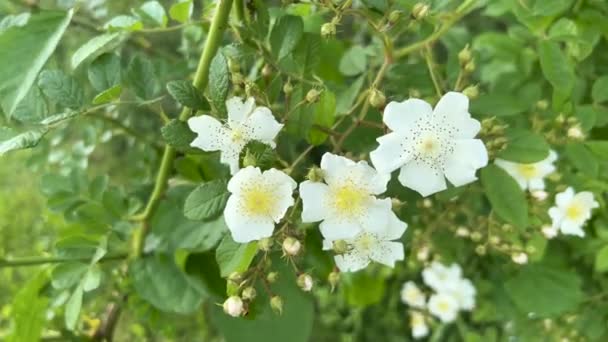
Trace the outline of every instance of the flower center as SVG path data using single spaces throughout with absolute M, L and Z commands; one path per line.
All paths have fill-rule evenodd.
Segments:
M 335 189 L 333 193 L 333 207 L 340 213 L 346 216 L 355 214 L 361 210 L 368 196 L 367 192 L 362 190 L 361 188 L 356 187 L 351 184 L 346 184 Z
M 275 200 L 271 189 L 260 187 L 256 187 L 244 192 L 242 201 L 245 211 L 250 215 L 269 215 L 274 205 Z
M 233 128 L 231 134 L 231 138 L 234 143 L 238 143 L 243 142 L 243 141 L 245 137 L 243 130 L 239 128 Z
M 521 164 L 519 165 L 518 166 L 518 170 L 520 173 L 524 178 L 529 179 L 533 178 L 537 176 L 537 169 L 535 165 L 533 164 Z
M 576 221 L 581 219 L 583 217 L 584 213 L 584 209 L 580 204 L 576 203 L 572 203 L 567 207 L 566 212 L 566 216 L 568 219 Z
M 378 240 L 374 235 L 367 233 L 361 233 L 356 239 L 354 244 L 356 249 L 363 252 L 369 252 L 377 244 Z
M 445 122 L 438 122 L 426 118 L 420 119 L 416 122 L 413 132 L 412 140 L 406 139 L 403 145 L 412 147 L 405 147 L 405 152 L 411 155 L 413 160 L 419 161 L 436 170 L 442 170 L 444 166 L 446 158 L 453 152 L 453 138 L 456 130 L 449 124 Z
M 418 144 L 418 152 L 421 154 L 432 158 L 438 155 L 441 150 L 441 144 L 439 140 L 436 136 L 430 134 L 421 138 Z
M 450 305 L 446 302 L 439 302 L 438 305 L 438 310 L 441 312 L 448 312 L 450 308 Z

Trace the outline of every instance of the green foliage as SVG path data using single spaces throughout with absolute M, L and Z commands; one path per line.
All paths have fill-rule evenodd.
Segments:
M 184 216 L 192 220 L 207 220 L 214 219 L 222 213 L 230 194 L 226 188 L 228 182 L 221 180 L 217 180 L 211 182 L 205 183 L 196 188 L 186 199 L 184 206 Z
M 202 95 L 201 91 L 194 87 L 191 82 L 187 81 L 172 81 L 167 84 L 167 90 L 172 97 L 179 103 L 184 106 L 196 110 L 202 110 L 208 108 L 208 103 Z
M 527 228 L 528 223 L 528 209 L 524 193 L 514 179 L 502 169 L 494 165 L 490 165 L 481 171 L 481 181 L 484 189 L 493 209 L 499 217 L 521 229 Z
M 226 277 L 235 272 L 243 272 L 247 269 L 258 251 L 258 245 L 254 242 L 244 244 L 240 244 L 233 241 L 231 237 L 227 235 L 221 241 L 216 251 L 216 259 L 220 269 L 222 277 Z

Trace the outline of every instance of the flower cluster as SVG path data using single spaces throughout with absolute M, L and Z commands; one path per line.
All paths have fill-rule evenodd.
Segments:
M 552 225 L 550 229 L 554 230 L 556 236 L 557 230 L 566 235 L 575 235 L 583 238 L 585 234 L 582 228 L 591 217 L 592 209 L 599 207 L 599 203 L 595 201 L 593 193 L 586 191 L 575 193 L 572 187 L 568 187 L 565 191 L 557 194 L 555 206 L 550 208 L 548 213 L 552 220 Z
M 444 323 L 451 323 L 456 319 L 459 311 L 471 311 L 475 306 L 475 300 L 476 290 L 471 281 L 462 277 L 462 270 L 459 265 L 453 264 L 448 267 L 438 262 L 433 262 L 431 265 L 424 269 L 422 273 L 423 281 L 431 290 L 427 301 L 427 294 L 422 290 L 413 282 L 409 281 L 404 284 L 401 291 L 401 300 L 411 308 L 410 312 L 412 335 L 415 338 L 421 338 L 427 336 L 429 332 L 427 321 L 430 319 L 429 314 L 435 317 Z

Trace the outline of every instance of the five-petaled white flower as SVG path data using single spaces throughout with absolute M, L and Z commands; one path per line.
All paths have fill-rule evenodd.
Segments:
M 231 194 L 227 202 L 224 212 L 225 221 L 232 234 L 233 240 L 240 243 L 244 243 L 272 236 L 275 223 L 280 222 L 289 207 L 295 203 L 292 194 L 297 186 L 296 182 L 286 174 L 273 168 L 262 173 L 258 167 L 249 166 L 236 173 L 230 180 L 228 184 L 228 189 Z
M 430 297 L 428 305 L 429 312 L 438 318 L 444 323 L 448 323 L 452 322 L 456 319 L 459 309 L 459 305 L 457 299 L 452 295 L 448 293 L 444 292 L 441 292 L 434 294 Z
M 459 265 L 453 264 L 448 267 L 444 266 L 441 262 L 434 261 L 422 271 L 422 275 L 424 283 L 436 291 L 441 292 L 450 291 L 456 289 L 459 284 L 459 281 L 462 277 L 462 271 Z
M 354 272 L 365 268 L 372 260 L 390 267 L 394 267 L 395 262 L 404 259 L 404 253 L 402 242 L 392 241 L 400 238 L 407 228 L 407 224 L 399 220 L 391 210 L 384 215 L 388 215 L 385 225 L 381 231 L 376 228 L 372 230 L 365 229 L 361 231 L 354 237 L 349 239 L 338 240 L 346 246 L 344 251 L 334 257 L 337 267 L 343 272 Z M 334 242 L 339 243 L 335 240 L 325 239 L 323 242 L 323 249 L 328 250 L 333 248 Z
M 223 124 L 215 118 L 208 115 L 203 115 L 190 118 L 188 122 L 190 129 L 199 135 L 191 142 L 191 146 L 199 148 L 205 151 L 221 151 L 221 162 L 228 165 L 233 176 L 239 169 L 239 156 L 243 148 L 251 141 L 256 140 L 275 148 L 274 139 L 283 125 L 277 122 L 269 108 L 265 107 L 256 107 L 254 98 L 248 98 L 244 103 L 240 97 L 234 97 L 226 101 L 228 116 L 227 124 Z
M 471 311 L 475 306 L 475 300 L 476 290 L 471 281 L 465 278 L 462 278 L 457 280 L 455 285 L 452 289 L 445 291 L 450 294 L 457 300 L 460 310 Z
M 592 209 L 599 207 L 599 204 L 596 202 L 592 193 L 587 191 L 580 192 L 575 194 L 574 190 L 570 186 L 564 192 L 556 194 L 556 206 L 550 208 L 548 213 L 552 220 L 552 227 L 560 230 L 563 234 L 583 237 L 585 234 L 582 227 L 591 216 Z
M 529 189 L 530 191 L 539 190 L 544 190 L 545 187 L 544 178 L 555 171 L 556 167 L 552 164 L 557 160 L 557 153 L 551 150 L 549 153 L 548 157 L 541 161 L 534 163 L 525 164 L 517 163 L 500 159 L 496 159 L 495 163 L 515 179 L 519 185 L 524 190 Z
M 421 313 L 416 311 L 410 311 L 410 322 L 412 333 L 412 338 L 417 339 L 422 338 L 427 336 L 429 332 L 429 328 L 426 322 L 425 316 Z
M 418 192 L 424 197 L 446 189 L 446 178 L 455 186 L 461 186 L 476 180 L 476 170 L 487 165 L 488 157 L 486 148 L 482 141 L 474 138 L 480 130 L 480 123 L 468 113 L 469 99 L 461 93 L 449 92 L 442 97 L 433 110 L 430 104 L 420 99 L 411 99 L 401 102 L 391 102 L 385 107 L 383 121 L 393 131 L 377 139 L 379 147 L 370 153 L 371 161 L 380 173 L 389 173 L 400 168 L 399 180 L 401 184 Z
M 404 303 L 412 307 L 417 308 L 424 308 L 426 305 L 426 297 L 424 293 L 420 290 L 414 282 L 408 280 L 403 286 L 401 292 L 401 298 Z
M 347 158 L 328 153 L 324 153 L 320 165 L 323 172 L 325 183 L 309 181 L 301 183 L 299 189 L 303 203 L 302 222 L 314 222 L 323 220 L 320 225 L 320 229 L 324 237 L 329 240 L 345 239 L 352 238 L 364 229 L 373 232 L 374 228 L 383 229 L 387 224 L 392 205 L 390 199 L 378 199 L 374 196 L 385 192 L 390 176 L 383 174 L 379 174 L 364 161 L 355 162 Z

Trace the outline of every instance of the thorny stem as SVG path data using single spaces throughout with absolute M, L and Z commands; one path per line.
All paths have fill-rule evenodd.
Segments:
M 140 228 L 134 232 L 132 242 L 132 257 L 140 257 L 143 251 L 145 238 L 148 232 L 149 228 L 148 220 L 152 215 L 156 209 L 167 187 L 168 180 L 176 154 L 176 151 L 170 146 L 166 146 L 164 152 L 153 191 L 143 213 L 137 216 L 142 222 Z M 233 0 L 223 0 L 220 1 L 210 27 L 206 42 L 205 43 L 193 81 L 193 85 L 202 91 L 207 87 L 210 65 L 212 60 L 219 48 L 228 19 Z M 190 108 L 184 107 L 179 117 L 180 120 L 185 121 L 193 114 Z

